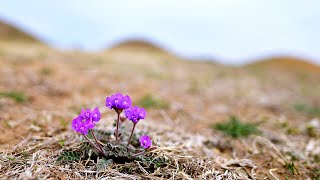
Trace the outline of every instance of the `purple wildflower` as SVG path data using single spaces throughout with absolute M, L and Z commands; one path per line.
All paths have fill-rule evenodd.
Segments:
M 134 123 L 135 123 L 135 124 L 139 122 L 139 120 L 144 119 L 146 116 L 146 110 L 144 108 L 140 108 L 136 106 L 125 110 L 125 113 L 126 117 Z
M 95 125 L 94 122 L 98 122 L 100 119 L 101 115 L 99 110 L 97 107 L 92 111 L 89 109 L 91 108 L 83 109 L 82 110 L 80 114 L 79 114 L 77 118 L 75 118 L 72 122 L 72 129 L 82 134 L 87 134 L 89 130 L 94 128 Z
M 96 107 L 92 112 L 92 121 L 97 122 L 100 120 L 101 116 L 99 109 Z
M 145 135 L 144 135 L 140 137 L 139 140 L 141 146 L 146 149 L 150 148 L 152 146 L 152 142 L 149 136 Z
M 88 130 L 93 129 L 95 125 L 92 121 L 91 119 L 86 119 L 82 117 L 84 116 L 80 115 L 72 121 L 72 129 L 82 134 L 87 134 L 88 132 Z
M 110 109 L 116 109 L 114 110 L 121 109 L 125 109 L 130 108 L 132 103 L 130 97 L 127 95 L 125 95 L 125 96 L 120 93 L 116 93 L 118 94 L 114 94 L 111 96 L 106 98 L 106 106 Z
M 91 119 L 92 113 L 92 112 L 88 107 L 85 111 L 83 108 L 80 115 L 85 119 Z

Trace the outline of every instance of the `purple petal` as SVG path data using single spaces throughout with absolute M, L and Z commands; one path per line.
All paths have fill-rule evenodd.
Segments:
M 101 116 L 101 114 L 98 108 L 96 107 L 93 111 L 92 116 L 92 120 L 96 122 L 98 122 L 100 120 Z
M 144 108 L 140 108 L 139 116 L 138 114 L 139 119 L 145 119 L 146 115 L 146 110 Z
M 112 101 L 111 97 L 107 97 L 106 100 L 106 106 L 110 109 L 112 109 L 113 105 L 112 107 L 111 99 Z
M 125 111 L 125 115 L 127 119 L 131 120 L 132 110 L 130 109 L 126 109 Z
M 92 114 L 92 112 L 88 107 L 86 110 L 82 109 L 81 114 L 82 117 L 86 119 L 90 118 L 88 119 L 90 119 Z
M 91 117 L 86 119 L 87 118 L 85 118 L 80 114 L 79 116 L 72 121 L 72 129 L 82 134 L 87 134 L 89 129 L 93 129 L 95 125 L 92 121 Z
M 115 108 L 124 109 L 122 107 L 122 103 L 124 98 L 122 94 L 118 93 L 114 95 L 112 96 L 114 96 L 113 103 Z
M 111 95 L 112 96 L 106 98 L 106 106 L 111 109 L 113 108 L 120 109 L 125 109 L 130 108 L 132 103 L 130 97 L 127 95 L 125 96 L 120 93 L 118 93 Z
M 133 107 L 132 107 L 126 110 L 125 113 L 126 117 L 134 123 L 138 123 L 139 121 L 140 120 L 145 118 L 146 114 L 146 112 L 144 108 L 140 108 L 136 106 L 135 106 Z
M 130 108 L 132 104 L 131 99 L 127 94 L 124 98 L 123 103 L 123 108 L 125 109 Z
M 145 135 L 144 135 L 140 137 L 139 140 L 141 146 L 146 149 L 151 147 L 152 146 L 152 142 L 149 136 Z

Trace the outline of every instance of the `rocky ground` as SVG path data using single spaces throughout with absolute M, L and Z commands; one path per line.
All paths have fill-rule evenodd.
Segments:
M 100 52 L 66 51 L 59 51 L 40 44 L 20 43 L 0 43 L 0 179 L 20 178 L 22 179 L 75 178 L 154 179 L 316 179 L 320 176 L 320 74 L 317 67 L 298 61 L 290 61 L 290 67 L 286 63 L 281 69 L 274 63 L 266 66 L 267 62 L 238 67 L 226 66 L 212 62 L 185 60 L 156 49 L 122 47 Z M 57 159 L 65 152 L 78 151 L 84 140 L 70 128 L 72 120 L 83 107 L 99 107 L 102 113 L 102 119 L 97 126 L 98 132 L 113 132 L 114 113 L 105 107 L 105 98 L 117 92 L 130 95 L 134 103 L 147 108 L 148 116 L 137 128 L 137 133 L 147 132 L 153 139 L 154 144 L 159 148 L 150 153 L 149 157 L 165 159 L 152 168 L 138 161 L 122 163 L 112 163 L 102 168 L 97 166 L 96 159 L 84 156 L 72 161 L 62 162 Z M 254 123 L 258 132 L 247 136 L 233 137 L 215 128 L 215 124 L 227 122 L 231 116 L 244 123 Z M 130 122 L 124 122 L 125 129 L 131 127 Z

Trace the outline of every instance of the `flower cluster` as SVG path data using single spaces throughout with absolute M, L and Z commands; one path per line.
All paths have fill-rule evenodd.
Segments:
M 115 145 L 119 144 L 120 135 L 119 130 L 120 121 L 123 117 L 120 118 L 120 115 L 124 109 L 125 117 L 129 120 L 133 122 L 132 130 L 127 145 L 128 146 L 130 145 L 132 136 L 136 125 L 139 121 L 146 118 L 147 113 L 145 109 L 136 106 L 132 107 L 132 103 L 131 98 L 127 95 L 123 95 L 120 93 L 116 93 L 106 98 L 105 104 L 108 109 L 114 109 L 117 114 L 117 118 L 115 134 Z M 99 153 L 103 155 L 105 154 L 100 142 L 96 138 L 93 131 L 90 131 L 95 127 L 95 123 L 99 122 L 101 117 L 101 113 L 97 107 L 92 110 L 88 108 L 86 109 L 82 109 L 81 113 L 72 121 L 72 129 L 79 133 L 83 135 Z M 152 142 L 148 135 L 142 135 L 139 140 L 141 147 L 147 150 L 152 150 Z M 89 131 L 91 132 L 96 144 L 92 143 L 90 139 L 86 136 Z
M 100 119 L 101 114 L 100 113 L 99 109 L 96 107 L 92 112 L 89 108 L 85 109 L 82 109 L 81 113 L 72 121 L 72 129 L 82 134 L 88 134 L 88 132 L 89 130 L 94 128 L 95 124 L 96 121 L 97 123 Z
M 124 96 L 120 93 L 118 93 L 106 98 L 106 106 L 110 109 L 121 110 L 130 108 L 132 104 L 131 99 L 128 95 Z
M 136 106 L 131 108 L 130 108 L 126 110 L 125 109 L 125 114 L 127 118 L 133 122 L 135 124 L 139 122 L 139 120 L 144 119 L 146 116 L 146 110 L 144 108 L 140 108 Z

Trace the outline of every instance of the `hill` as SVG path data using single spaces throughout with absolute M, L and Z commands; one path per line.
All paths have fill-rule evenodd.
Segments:
M 5 41 L 16 41 L 33 42 L 39 42 L 39 40 L 26 32 L 16 27 L 15 26 L 8 23 L 0 20 L 0 40 Z
M 286 56 L 280 56 L 278 57 L 274 57 L 270 58 L 262 59 L 256 62 L 248 64 L 245 67 L 262 69 L 269 70 L 283 71 L 297 73 L 302 73 L 307 72 L 309 73 L 320 74 L 320 66 L 317 65 L 309 62 L 306 60 L 294 57 Z
M 114 45 L 110 48 L 111 51 L 116 50 L 126 50 L 143 51 L 151 51 L 156 52 L 169 53 L 165 49 L 157 45 L 156 44 L 156 43 L 141 39 L 129 39 L 120 42 Z

